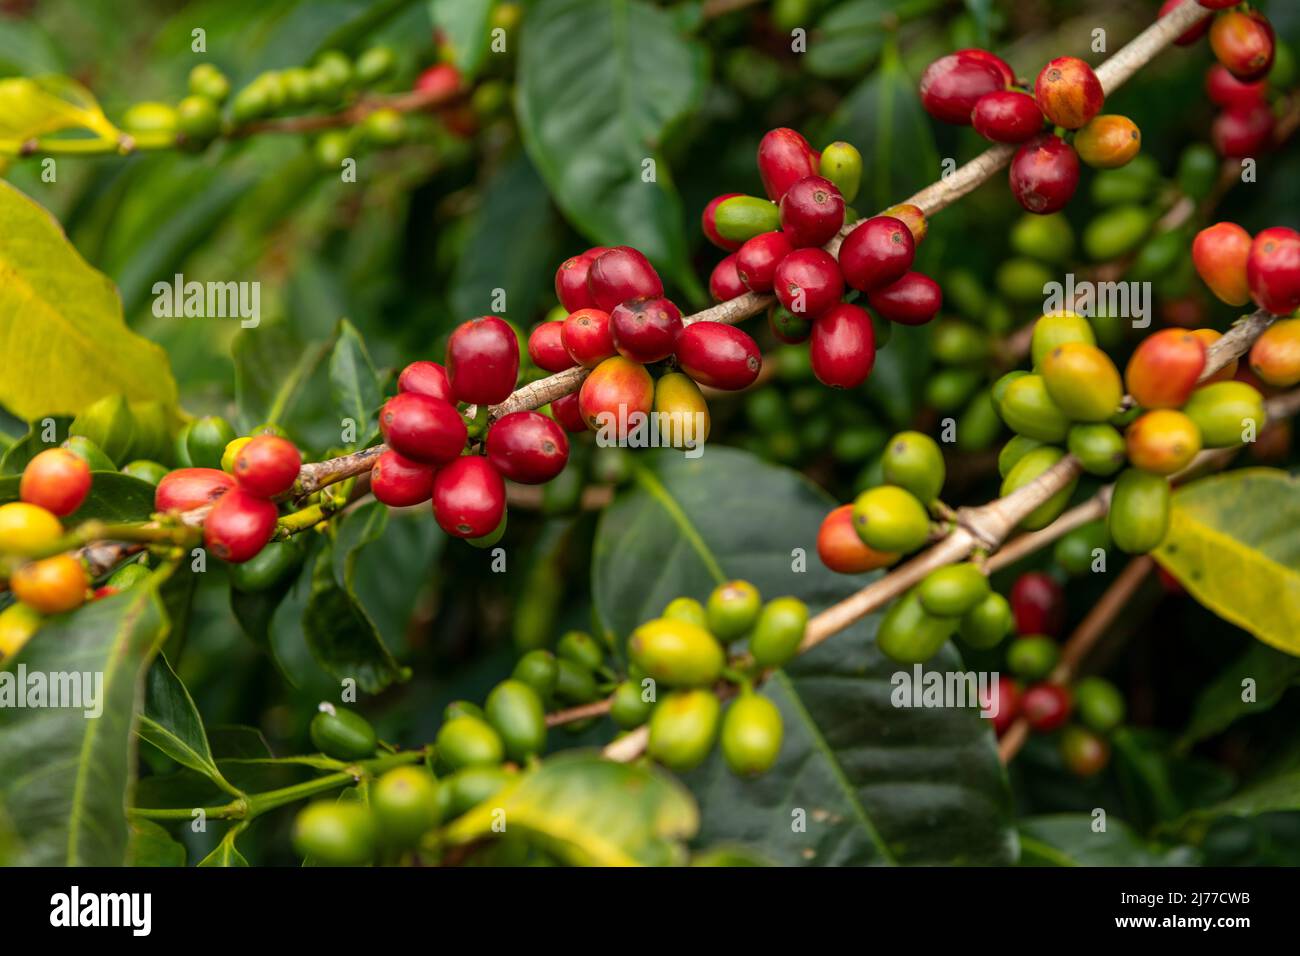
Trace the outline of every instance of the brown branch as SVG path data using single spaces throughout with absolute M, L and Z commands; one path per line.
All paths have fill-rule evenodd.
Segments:
M 415 112 L 452 105 L 464 99 L 465 91 L 427 90 L 414 90 L 396 94 L 366 96 L 346 108 L 333 113 L 320 113 L 252 121 L 233 128 L 225 135 L 234 140 L 265 133 L 280 133 L 297 134 L 357 124 L 376 111 L 386 108 L 400 112 Z

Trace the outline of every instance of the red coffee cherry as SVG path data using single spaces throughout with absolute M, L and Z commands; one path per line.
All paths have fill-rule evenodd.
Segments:
M 562 262 L 557 272 L 555 279 L 555 292 L 562 306 L 569 312 L 594 307 L 595 303 L 588 287 L 588 276 L 590 267 L 597 257 L 607 250 L 603 247 L 595 247 Z
M 1206 364 L 1205 340 L 1195 333 L 1182 329 L 1164 329 L 1149 336 L 1141 342 L 1131 357 L 1125 371 L 1125 385 L 1129 393 L 1139 406 L 1148 409 L 1168 408 L 1173 409 L 1181 408 L 1191 395 Z
M 595 307 L 609 313 L 620 303 L 630 299 L 662 296 L 664 290 L 660 277 L 643 254 L 631 247 L 621 246 L 607 250 L 596 257 L 588 272 L 588 287 Z
M 154 510 L 158 512 L 182 512 L 213 503 L 237 484 L 233 476 L 219 469 L 207 468 L 182 468 L 170 472 L 161 479 L 155 490 Z
M 1263 79 L 1247 83 L 1235 78 L 1222 64 L 1214 63 L 1206 73 L 1205 86 L 1207 95 L 1212 102 L 1224 108 L 1241 107 L 1249 107 L 1265 101 L 1268 87 L 1267 81 Z
M 1234 10 L 1217 16 L 1210 29 L 1210 45 L 1218 61 L 1239 80 L 1248 83 L 1265 78 L 1273 65 L 1275 53 L 1275 41 L 1273 28 L 1267 18 L 1257 11 Z
M 989 51 L 978 48 L 966 48 L 956 51 L 956 55 L 966 59 L 978 61 L 989 65 L 998 71 L 1007 87 L 1015 86 L 1017 81 L 1014 71 L 1006 61 Z
M 838 263 L 829 253 L 819 248 L 805 248 L 793 251 L 778 264 L 774 276 L 773 289 L 782 305 L 797 315 L 813 319 L 841 300 L 844 284 Z
M 438 470 L 435 476 L 432 495 L 435 520 L 446 533 L 458 538 L 476 538 L 489 534 L 497 528 L 505 512 L 505 485 L 500 474 L 483 456 L 466 455 Z
M 1025 572 L 1015 581 L 1009 596 L 1017 633 L 1023 636 L 1036 635 L 1059 636 L 1064 623 L 1065 614 L 1064 593 L 1059 583 L 1046 572 Z
M 32 458 L 23 471 L 19 486 L 19 497 L 24 502 L 39 506 L 59 517 L 66 517 L 77 510 L 88 495 L 92 481 L 89 464 L 68 449 L 52 448 L 41 452 Z
M 780 200 L 780 220 L 783 231 L 793 247 L 823 246 L 836 234 L 844 223 L 845 204 L 839 189 L 830 181 L 820 176 L 810 176 L 793 183 Z
M 1288 315 L 1300 307 L 1300 233 L 1285 227 L 1273 227 L 1261 231 L 1252 243 L 1247 264 L 1247 274 L 1252 297 L 1259 306 L 1275 315 Z
M 504 478 L 526 484 L 540 484 L 551 480 L 563 470 L 568 459 L 569 443 L 561 427 L 552 419 L 533 411 L 522 411 L 505 415 L 490 427 L 486 441 L 487 459 Z
M 413 89 L 420 92 L 425 92 L 439 97 L 448 100 L 461 89 L 462 79 L 460 71 L 453 65 L 449 63 L 440 63 L 428 67 L 419 74 L 414 84 Z
M 839 254 L 840 268 L 847 284 L 861 291 L 870 291 L 898 280 L 910 270 L 915 256 L 915 241 L 912 233 L 901 219 L 885 216 L 876 216 L 862 222 L 853 229 L 842 243 Z
M 760 142 L 757 154 L 757 163 L 767 196 L 774 202 L 779 202 L 789 188 L 796 182 L 818 172 L 818 164 L 813 150 L 804 137 L 796 131 L 786 128 L 777 128 L 766 133 Z
M 1205 35 L 1210 25 L 1210 18 L 1205 18 L 1179 36 L 1174 41 L 1176 45 L 1183 46 L 1191 45 Z M 1181 5 L 1184 0 L 1164 0 L 1158 14 L 1158 18 L 1163 17 L 1175 8 Z
M 587 430 L 587 425 L 582 417 L 579 405 L 579 395 L 577 391 L 554 400 L 550 405 L 552 414 L 555 419 L 567 433 L 580 433 Z
M 654 381 L 642 365 L 620 356 L 614 356 L 604 361 L 591 372 L 584 381 L 579 392 L 579 407 L 582 418 L 592 430 L 599 431 L 604 423 L 617 428 L 621 438 L 630 416 L 635 412 L 649 414 L 653 407 Z
M 810 355 L 813 372 L 819 381 L 830 387 L 853 388 L 865 381 L 874 366 L 875 342 L 870 316 L 866 310 L 857 305 L 841 303 L 832 307 L 814 320 L 810 343 Z
M 1005 143 L 1023 143 L 1042 131 L 1044 121 L 1043 116 L 1034 98 L 1027 93 L 1017 90 L 999 90 L 984 95 L 976 103 L 971 116 L 972 125 L 979 134 L 994 142 Z
M 863 542 L 854 527 L 852 514 L 853 504 L 845 504 L 832 510 L 823 521 L 818 531 L 817 546 L 819 558 L 826 567 L 835 572 L 845 574 L 859 574 L 887 566 L 898 560 L 898 554 L 875 551 Z
M 1014 679 L 1004 674 L 998 674 L 996 703 L 981 696 L 981 708 L 992 710 L 991 718 L 996 736 L 1002 736 L 1020 714 L 1020 690 Z
M 562 341 L 570 356 L 583 367 L 592 368 L 605 359 L 617 354 L 609 324 L 610 317 L 607 312 L 593 308 L 585 308 L 572 313 L 564 320 L 562 330 Z
M 397 384 L 399 392 L 413 392 L 450 402 L 454 402 L 450 385 L 444 367 L 436 362 L 421 360 L 409 364 L 399 375 Z
M 559 320 L 543 321 L 534 328 L 529 337 L 527 349 L 531 360 L 539 368 L 552 373 L 563 371 L 574 366 L 576 363 L 565 347 L 563 340 L 563 322 Z
M 664 359 L 673 354 L 677 338 L 682 329 L 681 314 L 677 307 L 665 297 L 635 299 L 619 304 L 610 314 L 610 329 L 615 346 L 619 353 L 629 360 L 643 364 L 651 364 Z
M 1020 699 L 1019 710 L 1034 731 L 1044 733 L 1057 729 L 1065 724 L 1069 717 L 1073 706 L 1072 696 L 1068 688 L 1058 684 L 1041 683 L 1029 687 Z
M 213 506 L 204 523 L 204 539 L 206 548 L 222 560 L 231 563 L 242 563 L 257 555 L 270 539 L 275 529 L 278 513 L 275 504 L 267 498 L 252 494 L 239 487 L 233 487 L 220 497 Z
M 1275 115 L 1266 103 L 1261 102 L 1250 105 L 1235 106 L 1220 113 L 1213 121 L 1211 127 L 1211 141 L 1220 155 L 1230 159 L 1242 159 L 1256 156 L 1274 146 Z
M 388 400 L 381 410 L 379 424 L 386 443 L 405 457 L 427 465 L 445 464 L 460 456 L 467 438 L 467 428 L 454 406 L 447 402 L 415 393 L 402 393 Z
M 513 329 L 503 320 L 495 316 L 481 316 L 462 323 L 453 331 L 448 341 L 446 367 L 453 394 L 457 400 L 477 404 L 494 404 L 503 401 L 511 394 L 517 381 L 519 365 L 519 343 Z
M 960 125 L 970 125 L 972 113 L 977 101 L 986 94 L 1006 88 L 1014 79 L 1008 80 L 1009 66 L 1005 71 L 996 64 L 1003 62 L 984 51 L 963 50 L 940 58 L 929 65 L 923 73 L 919 87 L 923 106 L 930 115 L 944 122 Z
M 774 231 L 755 236 L 744 243 L 736 254 L 736 266 L 739 277 L 749 290 L 761 293 L 772 292 L 776 267 L 794 250 L 788 238 L 782 231 Z
M 241 488 L 251 494 L 270 498 L 289 490 L 298 476 L 301 465 L 301 455 L 292 442 L 272 434 L 263 434 L 255 437 L 243 445 L 234 460 L 233 473 Z
M 692 323 L 683 330 L 677 341 L 676 357 L 683 371 L 699 384 L 723 390 L 733 391 L 746 388 L 753 383 L 762 367 L 762 359 L 756 342 L 742 330 L 722 323 L 702 321 Z
M 1035 99 L 1042 113 L 1054 125 L 1077 130 L 1099 113 L 1104 101 L 1104 94 L 1100 81 L 1089 65 L 1081 59 L 1066 56 L 1057 58 L 1049 62 L 1040 73 L 1035 84 Z
M 1235 222 L 1221 222 L 1200 231 L 1195 238 L 1192 247 L 1193 262 L 1200 277 L 1220 300 L 1232 306 L 1243 306 L 1251 297 L 1247 273 L 1247 264 L 1252 242 L 1250 234 Z
M 392 507 L 406 507 L 419 504 L 430 499 L 432 492 L 434 468 L 406 458 L 390 448 L 381 454 L 371 469 L 370 478 L 371 491 L 377 500 Z
M 721 194 L 708 202 L 701 215 L 702 230 L 710 242 L 722 249 L 733 252 L 740 247 L 741 243 L 736 241 L 726 239 L 717 232 L 716 225 L 716 210 L 719 205 L 726 200 L 743 194 L 734 192 Z
M 938 312 L 942 305 L 942 293 L 938 284 L 930 277 L 918 272 L 909 272 L 895 282 L 868 292 L 867 297 L 869 305 L 883 317 L 893 322 L 906 325 L 920 325 L 929 322 Z
M 1067 204 L 1077 188 L 1080 172 L 1080 165 L 1076 154 L 1070 146 L 1054 134 L 1046 133 L 1032 139 L 1018 150 L 1010 166 L 1009 177 L 1012 193 L 1023 208 L 1032 213 L 1047 214 L 1059 211 Z
M 725 302 L 738 297 L 749 291 L 740 276 L 737 265 L 737 254 L 733 253 L 723 258 L 715 267 L 710 275 L 709 286 L 710 293 L 715 302 Z

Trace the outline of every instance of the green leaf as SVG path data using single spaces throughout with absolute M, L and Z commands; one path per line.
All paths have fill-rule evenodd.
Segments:
M 347 319 L 341 321 L 329 363 L 329 375 L 335 404 L 343 417 L 353 421 L 357 438 L 353 444 L 367 441 L 377 428 L 377 413 L 383 401 L 379 376 L 372 362 L 361 335 Z
M 445 42 L 450 51 L 450 60 L 468 80 L 476 74 L 489 48 L 489 29 L 494 0 L 429 0 L 428 4 L 430 17 L 434 27 L 442 33 Z
M 153 821 L 142 819 L 131 819 L 130 824 L 130 839 L 127 859 L 132 867 L 181 867 L 185 865 L 186 855 L 185 847 L 172 838 L 168 831 Z
M 1169 533 L 1155 555 L 1159 561 L 1199 603 L 1267 644 L 1289 654 L 1300 655 L 1300 557 L 1300 480 L 1276 469 L 1250 468 L 1199 479 L 1179 489 L 1174 497 Z
M 1256 643 L 1250 645 L 1244 653 L 1220 672 L 1198 695 L 1189 724 L 1179 743 L 1185 748 L 1198 741 L 1219 733 L 1239 719 L 1269 711 L 1278 701 L 1286 690 L 1300 681 L 1300 658 L 1285 654 L 1263 644 Z M 1243 684 L 1248 679 L 1254 682 L 1250 701 L 1242 698 L 1246 691 Z
M 1186 850 L 1177 850 L 1167 854 L 1158 854 L 1141 839 L 1127 823 L 1108 815 L 1105 819 L 1103 831 L 1094 828 L 1100 824 L 1091 814 L 1059 814 L 1022 819 L 1019 827 L 1022 852 L 1020 866 L 1153 866 L 1176 865 L 1188 862 Z
M 265 423 L 285 424 L 310 390 L 316 371 L 333 349 L 333 342 L 302 343 L 280 326 L 256 329 L 257 335 L 240 335 L 234 340 L 235 392 L 240 424 L 245 431 Z M 337 441 L 337 428 L 331 421 L 329 431 Z
M 21 474 L 30 460 L 42 451 L 58 445 L 68 437 L 70 425 L 73 419 L 67 416 L 57 417 L 53 416 L 29 423 L 27 432 L 6 449 L 0 463 L 0 474 Z M 53 437 L 52 441 L 45 441 L 47 434 Z M 53 431 L 49 431 L 46 423 L 53 426 Z
M 1005 863 L 1015 859 L 1016 847 L 1007 786 L 989 723 L 965 708 L 898 708 L 891 703 L 891 679 L 900 669 L 874 649 L 875 615 L 839 634 L 776 674 L 762 689 L 782 711 L 786 736 L 780 759 L 771 773 L 753 780 L 736 778 L 717 756 L 685 778 L 702 804 L 701 841 L 754 846 L 781 865 L 887 863 Z M 800 475 L 727 448 L 709 446 L 697 461 L 669 451 L 639 454 L 635 489 L 621 495 L 602 517 L 594 546 L 593 589 L 596 614 L 603 627 L 622 637 L 680 595 L 704 599 L 716 583 L 735 577 L 749 580 L 768 598 L 789 594 L 805 600 L 814 612 L 846 596 L 870 578 L 836 576 L 822 567 L 814 550 L 817 528 L 834 503 Z M 949 647 L 928 666 L 942 672 L 960 668 L 957 654 Z M 807 831 L 792 828 L 794 810 L 803 809 Z
M 0 80 L 0 139 L 17 145 L 29 139 L 71 129 L 80 129 L 95 133 L 99 138 L 116 140 L 121 132 L 108 121 L 94 97 L 85 87 L 66 76 L 51 75 L 33 78 L 13 77 Z
M 105 395 L 120 393 L 133 400 L 155 400 L 174 410 L 178 393 L 164 350 L 128 329 L 116 289 L 106 276 L 89 266 L 63 234 L 60 226 L 46 210 L 6 183 L 0 182 L 0 268 L 6 279 L 0 286 L 0 355 L 4 356 L 5 370 L 0 379 L 0 402 L 15 415 L 30 420 L 46 414 L 73 414 Z
M 679 784 L 657 768 L 610 762 L 594 754 L 578 752 L 560 755 L 523 774 L 489 800 L 464 814 L 443 832 L 450 843 L 459 844 L 493 836 L 502 811 L 511 835 L 519 835 L 571 864 L 589 866 L 669 865 L 685 863 L 685 849 L 681 842 L 695 835 L 699 820 L 692 798 Z
M 139 735 L 180 764 L 201 773 L 232 794 L 239 794 L 223 777 L 214 760 L 201 717 L 190 694 L 162 654 L 155 658 L 146 678 L 144 705 L 137 727 Z
M 196 865 L 200 867 L 249 867 L 248 861 L 238 850 L 235 845 L 235 840 L 242 831 L 241 827 L 235 826 L 226 832 L 217 847 L 207 856 Z
M 809 43 L 806 60 L 808 70 L 818 76 L 837 77 L 854 75 L 866 70 L 879 56 L 897 23 L 926 13 L 942 5 L 941 0 L 850 0 L 832 6 L 817 24 Z
M 65 528 L 72 528 L 83 521 L 96 520 L 111 522 L 126 522 L 146 519 L 153 513 L 155 487 L 142 479 L 115 472 L 93 472 L 91 489 L 85 501 L 77 511 L 63 520 Z M 0 477 L 0 504 L 19 499 L 20 476 Z
M 705 86 L 707 54 L 701 45 L 676 33 L 669 13 L 639 0 L 542 0 L 524 17 L 518 73 L 517 108 L 521 131 L 530 156 L 567 218 L 591 241 L 604 245 L 634 245 L 685 289 L 696 285 L 687 261 L 681 203 L 661 148 L 671 128 L 699 108 Z M 643 181 L 646 160 L 654 160 L 655 181 Z
M 42 707 L 0 707 L 0 799 L 22 842 L 19 859 L 25 865 L 53 866 L 58 865 L 117 866 L 126 862 L 128 843 L 126 809 L 133 781 L 134 752 L 132 728 L 144 669 L 168 629 L 164 612 L 152 582 L 144 582 L 124 593 L 91 603 L 73 613 L 51 619 L 8 664 L 0 679 L 16 678 L 19 666 L 29 675 L 87 673 L 102 675 L 101 716 L 87 719 L 82 709 Z

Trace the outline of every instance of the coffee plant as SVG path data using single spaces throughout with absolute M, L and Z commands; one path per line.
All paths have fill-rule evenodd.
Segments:
M 1300 411 L 1300 161 L 1291 144 L 1300 120 L 1300 13 L 1291 3 L 913 0 L 448 0 L 230 5 L 126 0 L 118 4 L 4 3 L 0 20 L 0 861 L 17 865 L 1221 865 L 1299 863 L 1300 491 L 1290 418 Z

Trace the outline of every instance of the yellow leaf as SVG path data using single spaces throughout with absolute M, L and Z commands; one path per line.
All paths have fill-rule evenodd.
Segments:
M 1198 602 L 1268 644 L 1291 655 L 1300 656 L 1300 480 L 1276 469 L 1253 468 L 1200 479 L 1179 490 L 1175 495 L 1169 534 L 1155 556 Z
M 93 95 L 79 83 L 65 76 L 44 76 L 35 78 L 17 77 L 0 80 L 0 139 L 22 142 L 32 138 L 70 129 L 86 129 L 105 139 L 116 139 L 121 133 L 105 116 Z

